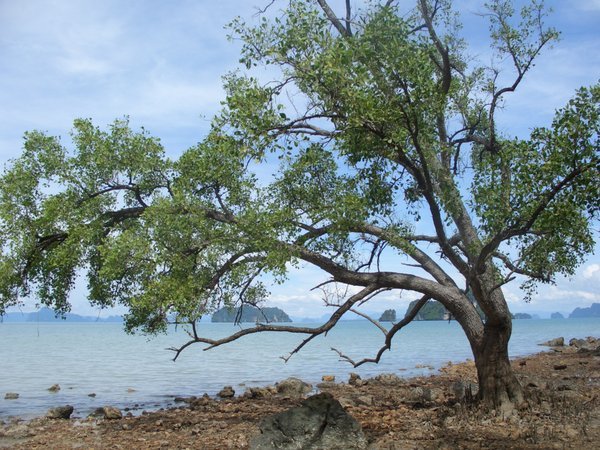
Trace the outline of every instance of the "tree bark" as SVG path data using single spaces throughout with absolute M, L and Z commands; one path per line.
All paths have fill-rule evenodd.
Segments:
M 523 405 L 524 401 L 523 390 L 512 369 L 508 354 L 508 342 L 510 338 L 512 327 L 510 315 L 499 320 L 488 320 L 485 325 L 482 341 L 473 349 L 478 377 L 479 387 L 478 398 L 484 406 L 500 410 L 504 414 L 510 414 L 514 409 Z

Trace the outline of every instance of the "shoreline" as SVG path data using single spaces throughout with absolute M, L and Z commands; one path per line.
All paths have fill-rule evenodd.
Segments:
M 105 406 L 117 407 L 126 415 L 133 415 L 134 417 L 167 409 L 176 409 L 180 407 L 182 402 L 176 399 L 197 397 L 198 395 L 183 393 L 157 394 L 153 397 L 132 400 L 124 402 L 116 401 L 103 402 L 100 395 L 81 394 L 78 399 L 84 400 L 88 397 L 94 397 L 94 403 L 69 400 L 62 402 L 48 402 L 48 406 L 44 409 L 40 408 L 38 412 L 0 415 L 0 424 L 17 421 L 26 422 L 44 418 L 48 409 L 69 404 L 80 405 L 75 407 L 72 419 L 84 420 L 98 408 Z M 400 379 L 407 380 L 440 375 L 447 366 L 454 366 L 473 363 L 472 356 L 455 361 L 449 360 L 442 364 L 434 365 L 420 363 L 410 367 L 402 367 L 397 369 L 396 373 Z M 232 385 L 236 392 L 236 398 L 244 395 L 245 391 L 256 388 L 268 388 L 271 384 L 249 382 L 247 381 Z M 511 361 L 536 355 L 550 350 L 542 350 L 549 347 L 539 343 L 537 352 L 523 352 L 517 356 L 511 357 Z M 219 401 L 219 388 L 210 393 L 200 391 L 199 396 L 208 396 L 211 400 Z M 293 374 L 292 377 L 301 379 L 308 383 L 312 383 L 314 387 L 312 394 L 320 392 L 317 386 L 321 381 L 305 378 L 295 377 Z M 137 392 L 137 389 L 127 389 L 123 395 L 127 395 Z M 347 381 L 336 376 L 336 383 L 343 383 Z M 382 371 L 377 375 L 373 375 L 372 378 L 390 373 Z M 67 392 L 73 388 L 69 387 L 62 390 Z M 27 398 L 23 396 L 19 396 L 20 401 Z M 82 407 L 81 403 L 91 403 Z M 57 394 L 47 393 L 50 397 Z M 4 396 L 7 393 L 1 392 L 0 395 Z M 323 375 L 328 371 L 324 370 Z M 348 372 L 352 372 L 351 367 Z M 221 384 L 221 388 L 226 386 Z
M 477 379 L 472 361 L 445 366 L 438 373 L 425 376 L 402 378 L 392 375 L 381 375 L 353 385 L 342 381 L 320 384 L 319 392 L 329 392 L 358 420 L 372 445 L 381 449 L 406 448 L 479 448 L 484 441 L 489 448 L 593 448 L 592 442 L 600 442 L 600 356 L 591 352 L 579 352 L 576 348 L 567 346 L 512 359 L 513 366 L 531 401 L 530 407 L 510 419 L 469 407 L 458 392 Z M 80 441 L 83 446 L 101 448 L 119 445 L 134 448 L 166 448 L 169 444 L 177 448 L 247 448 L 249 439 L 257 433 L 260 422 L 263 418 L 299 404 L 305 396 L 279 395 L 264 388 L 257 388 L 254 393 L 221 400 L 208 397 L 191 398 L 175 407 L 148 412 L 142 410 L 141 415 L 114 420 L 81 418 L 65 420 L 38 418 L 27 421 L 16 420 L 0 427 L 0 447 L 23 448 L 69 448 Z M 394 443 L 403 442 L 404 447 L 393 447 Z

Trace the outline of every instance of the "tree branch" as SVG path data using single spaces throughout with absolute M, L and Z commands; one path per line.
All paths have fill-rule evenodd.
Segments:
M 339 355 L 340 359 L 353 365 L 354 368 L 358 367 L 366 363 L 378 363 L 385 351 L 391 349 L 392 340 L 396 333 L 413 320 L 421 309 L 427 302 L 431 298 L 428 296 L 423 296 L 414 306 L 412 310 L 405 315 L 404 319 L 392 326 L 392 329 L 384 331 L 385 341 L 384 345 L 380 348 L 375 357 L 371 358 L 365 358 L 356 362 L 349 357 L 345 355 L 340 351 L 334 348 L 331 349 Z
M 300 343 L 288 356 L 282 358 L 286 361 L 294 354 L 298 352 L 309 342 L 316 337 L 325 333 L 332 329 L 343 315 L 357 302 L 379 289 L 377 285 L 372 285 L 366 287 L 356 294 L 352 296 L 337 309 L 326 323 L 317 328 L 279 325 L 259 324 L 253 327 L 241 330 L 231 335 L 221 339 L 214 339 L 204 338 L 195 334 L 193 338 L 180 347 L 173 347 L 169 349 L 176 352 L 174 360 L 178 357 L 182 350 L 195 343 L 204 343 L 209 345 L 202 350 L 208 350 L 234 341 L 244 336 L 266 331 L 302 334 L 307 334 L 311 335 Z
M 317 0 L 318 4 L 319 4 L 329 20 L 339 32 L 342 36 L 346 37 L 350 37 L 351 35 L 341 22 L 336 16 L 335 14 L 328 4 L 326 0 Z

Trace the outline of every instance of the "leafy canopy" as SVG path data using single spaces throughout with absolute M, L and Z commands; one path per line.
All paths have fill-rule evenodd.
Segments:
M 518 273 L 533 282 L 551 282 L 557 273 L 570 274 L 594 247 L 592 221 L 597 220 L 600 179 L 598 146 L 600 84 L 580 89 L 548 128 L 534 129 L 528 139 L 509 138 L 497 132 L 495 114 L 505 95 L 515 90 L 543 47 L 558 37 L 557 31 L 544 27 L 544 8 L 538 1 L 521 11 L 520 20 L 508 1 L 498 0 L 488 4 L 492 49 L 515 80 L 503 87 L 498 69 L 479 65 L 469 56 L 449 1 L 419 1 L 411 15 L 400 14 L 393 2 L 373 3 L 344 23 L 310 1 L 295 1 L 273 19 L 251 26 L 238 19 L 231 23 L 232 34 L 244 42 L 240 61 L 245 69 L 225 76 L 226 98 L 208 136 L 174 161 L 167 158 L 160 142 L 145 131 L 132 131 L 126 120 L 116 120 L 106 131 L 94 126 L 91 120 L 76 120 L 69 145 L 38 131 L 26 133 L 23 155 L 11 163 L 0 180 L 0 312 L 30 296 L 62 312 L 69 310 L 69 295 L 79 275 L 86 274 L 90 302 L 102 308 L 120 304 L 128 307 L 127 328 L 153 332 L 164 330 L 169 319 L 192 323 L 223 304 L 256 303 L 268 296 L 262 273 L 282 283 L 289 266 L 304 260 L 324 270 L 335 282 L 367 287 L 368 295 L 383 289 L 409 289 L 441 301 L 454 313 L 465 294 L 491 266 L 500 286 Z M 383 252 L 404 255 L 417 265 L 416 273 L 388 272 L 374 281 Z M 443 271 L 443 264 L 453 265 L 463 278 L 463 287 Z M 264 83 L 259 73 L 275 74 L 277 80 Z M 490 312 L 485 295 L 478 295 L 484 311 Z M 415 233 L 433 225 L 433 236 Z M 277 171 L 271 180 L 261 174 L 266 170 Z M 437 264 L 436 251 L 444 262 Z

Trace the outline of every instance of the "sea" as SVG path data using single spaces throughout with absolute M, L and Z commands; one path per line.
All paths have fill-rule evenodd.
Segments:
M 172 328 L 167 334 L 151 337 L 125 334 L 121 323 L 86 323 L 66 322 L 0 323 L 0 421 L 15 417 L 27 419 L 43 415 L 52 407 L 69 404 L 75 406 L 74 417 L 85 417 L 99 407 L 109 405 L 136 413 L 174 406 L 176 397 L 215 395 L 226 385 L 232 386 L 238 396 L 249 387 L 270 385 L 293 375 L 316 386 L 324 375 L 334 375 L 337 381 L 347 381 L 350 372 L 355 372 L 364 378 L 383 373 L 394 373 L 402 377 L 435 374 L 444 364 L 464 361 L 473 357 L 466 338 L 456 322 L 434 321 L 413 322 L 396 335 L 391 350 L 385 353 L 379 364 L 366 364 L 355 369 L 348 363 L 340 359 L 334 348 L 355 360 L 374 356 L 383 343 L 384 334 L 366 320 L 340 322 L 328 335 L 316 338 L 286 362 L 282 359 L 301 342 L 302 337 L 296 334 L 276 333 L 259 333 L 205 352 L 203 344 L 194 344 L 184 350 L 175 362 L 169 348 L 185 343 L 189 338 L 182 328 Z M 515 319 L 509 349 L 511 358 L 548 350 L 538 344 L 561 335 L 566 339 L 600 336 L 600 318 L 576 319 Z M 198 334 L 208 337 L 223 337 L 239 330 L 239 326 L 227 323 L 200 323 Z M 8 392 L 19 393 L 19 399 L 9 400 L 4 398 Z M 54 384 L 61 386 L 58 392 L 47 391 Z M 319 326 L 302 322 L 302 326 Z

